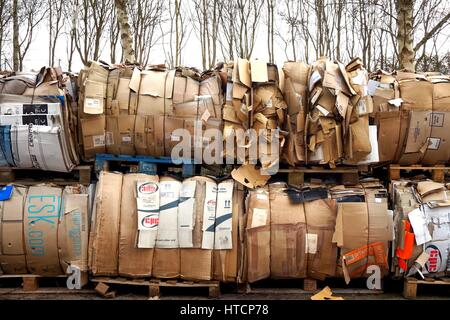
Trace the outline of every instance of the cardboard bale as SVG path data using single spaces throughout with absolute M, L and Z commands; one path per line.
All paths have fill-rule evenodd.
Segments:
M 182 279 L 199 280 L 212 280 L 212 251 L 211 246 L 215 240 L 210 235 L 215 233 L 210 231 L 211 226 L 210 222 L 214 223 L 216 211 L 217 191 L 217 185 L 215 181 L 206 177 L 192 177 L 184 180 L 182 184 L 179 208 L 179 218 L 178 222 L 180 246 L 180 263 L 181 269 L 180 276 Z
M 119 241 L 118 271 L 119 275 L 127 277 L 148 277 L 152 275 L 153 254 L 154 248 L 138 248 L 138 241 L 139 233 L 143 231 L 138 230 L 138 214 L 136 200 L 137 183 L 141 181 L 158 183 L 160 177 L 143 174 L 128 174 L 123 176 L 121 199 Z
M 26 258 L 28 270 L 33 274 L 50 276 L 54 276 L 64 274 L 60 264 L 58 248 L 58 226 L 61 214 L 62 196 L 62 189 L 43 185 L 30 187 L 27 194 L 24 211 L 24 227 L 26 251 Z
M 109 67 L 94 61 L 85 69 L 84 77 L 80 77 L 80 85 L 82 97 L 79 101 L 80 109 L 80 117 L 83 118 L 95 115 L 105 114 L 106 103 L 107 87 L 109 72 Z
M 68 266 L 76 266 L 82 271 L 88 271 L 88 247 L 89 225 L 88 215 L 89 209 L 89 197 L 86 187 L 80 185 L 78 186 L 68 186 L 64 188 L 62 195 L 62 209 L 58 227 L 58 246 L 60 263 L 63 273 L 67 271 Z
M 92 242 L 90 245 L 90 252 L 89 263 L 90 269 L 93 275 L 118 276 L 119 231 L 121 210 L 121 198 L 122 182 L 123 178 L 122 174 L 102 171 L 99 176 L 99 181 L 97 185 L 95 200 L 95 214 L 93 214 L 93 221 L 90 236 Z
M 6 274 L 24 274 L 28 272 L 26 262 L 26 256 L 23 224 L 24 216 L 24 206 L 27 192 L 27 188 L 16 186 L 14 186 L 11 196 L 8 200 L 1 201 L 0 216 L 0 270 Z
M 339 275 L 343 275 L 347 282 L 352 278 L 363 277 L 367 275 L 367 267 L 371 265 L 378 265 L 385 275 L 388 271 L 388 259 L 389 241 L 393 241 L 393 222 L 387 208 L 387 191 L 380 186 L 375 185 L 364 187 L 364 185 L 357 188 L 341 188 L 337 189 L 332 193 L 338 204 L 335 232 L 332 241 L 336 243 L 341 252 L 337 272 Z
M 153 266 L 153 276 L 160 278 L 177 278 L 180 273 L 180 253 L 178 235 L 178 205 L 180 197 L 180 193 L 181 185 L 180 181 L 170 177 L 161 177 L 159 185 L 160 191 L 160 213 L 156 243 L 156 248 L 154 249 Z

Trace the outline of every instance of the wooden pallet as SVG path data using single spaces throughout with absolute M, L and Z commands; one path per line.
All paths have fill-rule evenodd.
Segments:
M 434 278 L 426 278 L 426 280 L 419 280 L 415 278 L 405 278 L 404 282 L 404 286 L 403 295 L 406 298 L 416 298 L 417 296 L 417 287 L 419 286 L 430 285 L 436 285 L 440 286 L 445 285 L 450 285 L 450 278 L 432 279 Z
M 171 172 L 181 173 L 183 177 L 190 177 L 195 175 L 195 164 L 193 164 L 191 160 L 187 160 L 179 165 L 175 165 L 170 157 L 133 156 L 123 155 L 101 154 L 97 154 L 95 161 L 95 172 L 98 174 L 101 170 L 110 171 L 114 167 L 120 171 L 128 173 L 144 173 L 154 175 L 161 173 L 159 168 L 163 166 L 167 168 Z
M 250 294 L 248 293 L 263 294 L 310 294 L 318 292 L 327 286 L 331 287 L 334 293 L 349 294 L 376 294 L 374 295 L 385 293 L 381 290 L 369 289 L 363 286 L 352 283 L 348 286 L 346 286 L 343 279 L 334 278 L 330 278 L 323 281 L 307 278 L 303 279 L 287 280 L 274 280 L 267 285 L 267 282 L 259 284 L 259 285 L 247 283 L 240 283 L 237 287 L 239 293 L 243 293 Z
M 40 280 L 47 279 L 67 279 L 67 275 L 51 276 L 42 276 L 36 275 L 24 274 L 22 275 L 0 275 L 0 281 L 7 279 L 21 279 L 22 283 L 23 291 L 26 292 L 33 292 L 40 291 L 40 285 L 39 287 Z M 87 272 L 81 272 L 81 287 L 85 286 L 88 282 L 88 276 Z M 66 288 L 68 290 L 73 292 L 73 291 Z
M 208 288 L 208 298 L 218 298 L 220 295 L 220 281 L 198 281 L 176 280 L 163 280 L 155 279 L 150 281 L 150 297 L 156 297 L 161 295 L 160 291 L 161 287 L 192 288 Z
M 340 178 L 340 182 L 343 184 L 357 184 L 359 180 L 359 174 L 360 170 L 356 167 L 348 167 L 336 168 L 332 169 L 321 167 L 313 167 L 309 168 L 305 167 L 294 167 L 286 169 L 279 169 L 279 173 L 288 173 L 288 183 L 295 186 L 303 185 L 305 181 L 305 176 L 309 176 L 311 178 L 322 176 L 336 175 L 336 178 Z M 317 182 L 322 181 L 323 177 L 320 179 L 316 178 Z
M 145 286 L 149 288 L 149 297 L 153 298 L 161 296 L 161 287 L 192 288 L 208 288 L 208 298 L 217 298 L 220 294 L 220 281 L 190 281 L 173 279 L 175 280 L 167 280 L 153 279 L 149 280 L 145 279 L 130 279 L 118 277 L 114 278 L 106 277 L 93 277 L 89 280 L 97 284 L 96 291 L 104 297 L 111 298 L 115 296 L 115 292 L 110 289 L 109 285 L 118 285 L 141 286 Z
M 450 168 L 443 165 L 429 166 L 414 165 L 408 166 L 404 166 L 396 164 L 389 165 L 389 176 L 390 180 L 397 180 L 401 178 L 403 172 L 408 171 L 423 171 L 423 172 L 427 171 L 431 172 L 432 180 L 439 182 L 444 182 L 445 178 L 445 173 L 450 170 Z
M 14 183 L 24 185 L 33 185 L 37 183 L 51 183 L 59 185 L 65 185 L 80 184 L 88 186 L 91 181 L 91 177 L 92 165 L 81 165 L 76 167 L 70 172 L 66 173 L 62 172 L 45 171 L 38 169 L 31 169 L 11 167 L 0 167 L 0 184 Z

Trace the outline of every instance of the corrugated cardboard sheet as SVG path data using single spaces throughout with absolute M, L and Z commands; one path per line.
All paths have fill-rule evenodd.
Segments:
M 118 274 L 119 231 L 121 207 L 122 174 L 102 171 L 100 174 L 95 197 L 95 213 L 93 216 L 93 220 L 90 237 L 90 256 L 89 263 L 92 274 L 96 275 L 115 276 Z

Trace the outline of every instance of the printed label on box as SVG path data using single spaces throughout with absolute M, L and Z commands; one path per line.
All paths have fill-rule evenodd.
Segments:
M 440 145 L 441 139 L 439 138 L 434 138 L 430 137 L 429 139 L 428 137 L 428 150 L 438 150 Z
M 94 147 L 98 147 L 105 146 L 105 135 L 95 135 L 97 136 L 93 136 L 93 143 Z

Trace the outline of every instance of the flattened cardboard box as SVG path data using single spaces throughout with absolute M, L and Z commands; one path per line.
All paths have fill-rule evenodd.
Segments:
M 88 236 L 89 232 L 88 209 L 88 194 L 83 190 L 76 190 L 76 188 L 66 187 L 63 192 L 63 201 L 62 212 L 58 228 L 58 239 L 59 257 L 63 272 L 67 271 L 68 266 L 77 266 L 82 271 L 88 271 Z
M 214 180 L 206 177 L 193 177 L 183 181 L 179 208 L 180 212 L 179 219 L 180 253 L 180 264 L 181 268 L 180 273 L 181 278 L 195 280 L 211 280 L 212 276 L 212 250 L 202 249 L 203 236 L 206 232 L 204 227 L 205 223 L 211 216 L 215 217 L 217 191 L 217 185 Z
M 26 200 L 24 212 L 24 228 L 26 247 L 26 253 L 28 269 L 32 274 L 53 276 L 63 274 L 60 263 L 57 244 L 58 228 L 61 210 L 62 189 L 58 188 L 43 186 L 33 186 L 29 188 Z
M 92 226 L 92 231 L 90 237 L 92 240 L 90 260 L 90 268 L 93 275 L 116 276 L 118 273 L 118 259 L 119 231 L 121 208 L 122 174 L 101 171 L 97 188 L 95 203 L 95 221 Z
M 271 227 L 270 240 L 271 254 L 270 263 L 271 269 L 270 274 L 271 278 L 277 279 L 290 278 L 302 278 L 306 276 L 307 256 L 305 250 L 306 246 L 305 237 L 306 231 L 305 214 L 303 204 L 292 204 L 285 190 L 286 185 L 281 183 L 279 184 L 273 184 L 269 185 L 270 193 L 270 204 L 271 210 L 270 215 Z
M 180 253 L 178 237 L 178 204 L 180 196 L 181 183 L 176 179 L 168 177 L 161 177 L 159 186 L 160 188 L 160 213 L 155 252 L 154 250 L 153 271 L 153 275 L 158 278 L 175 278 L 179 276 L 180 272 Z
M 271 250 L 270 241 L 270 211 L 269 194 L 267 190 L 263 189 L 255 189 L 257 190 L 250 191 L 247 200 L 247 209 L 248 211 L 246 227 L 246 246 L 247 268 L 247 279 L 250 283 L 270 277 L 270 254 Z
M 231 214 L 232 212 L 231 225 L 231 242 L 232 250 L 214 250 L 213 257 L 213 264 L 214 272 L 213 279 L 225 282 L 235 282 L 237 279 L 240 261 L 237 259 L 240 257 L 239 236 L 239 220 L 244 214 L 244 187 L 238 183 L 234 183 L 232 199 L 232 207 Z M 223 183 L 228 184 L 225 180 Z M 219 207 L 219 200 L 218 202 L 218 209 Z M 217 218 L 217 212 L 216 214 L 216 220 Z
M 107 153 L 117 154 L 134 155 L 135 153 L 134 138 L 135 140 L 135 122 L 136 116 L 132 115 L 120 115 L 116 116 L 106 116 L 106 137 L 105 135 L 106 143 L 106 149 Z
M 27 190 L 26 188 L 14 186 L 14 190 L 10 199 L 1 202 L 0 215 L 0 269 L 6 274 L 25 274 L 29 270 L 27 270 L 25 254 L 25 245 L 23 225 L 23 216 Z
M 159 177 L 155 176 L 151 176 L 144 180 L 140 180 L 136 182 L 136 187 L 137 223 L 138 237 L 137 248 L 148 248 L 153 249 L 156 245 L 160 212 L 160 198 Z
M 93 159 L 97 153 L 106 153 L 106 140 L 105 135 L 106 119 L 104 115 L 99 116 L 80 119 L 82 139 L 85 160 Z
M 153 248 L 138 248 L 137 243 L 140 231 L 137 229 L 138 216 L 136 204 L 136 184 L 140 181 L 153 181 L 156 185 L 159 180 L 159 176 L 152 176 L 144 174 L 128 174 L 123 177 L 120 217 L 119 257 L 119 264 L 118 269 L 119 275 L 129 277 L 147 277 L 152 275 L 153 252 Z
M 332 238 L 336 221 L 336 201 L 329 199 L 322 199 L 303 203 L 306 216 L 307 225 L 306 244 L 306 252 L 308 256 L 308 269 L 307 267 L 308 277 L 315 279 L 323 280 L 326 277 L 331 277 L 335 276 L 337 255 L 337 246 L 332 242 Z

